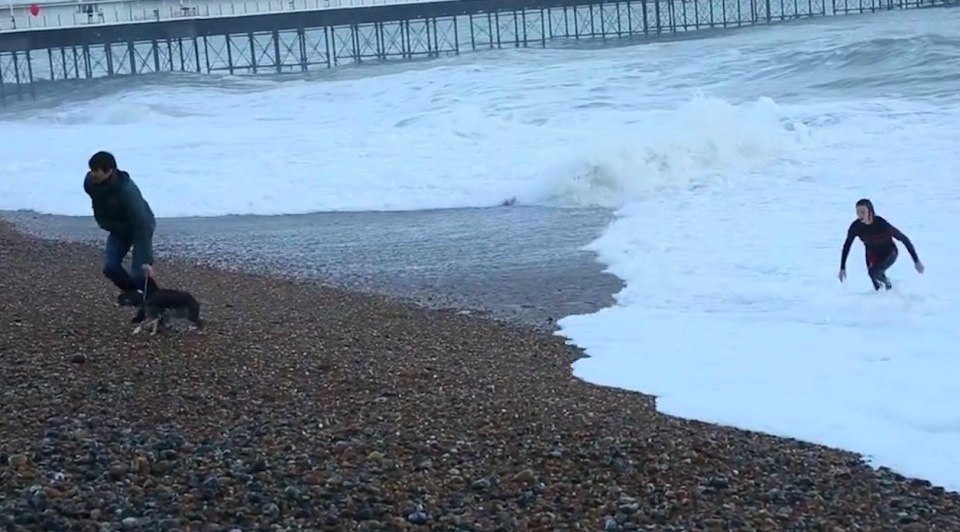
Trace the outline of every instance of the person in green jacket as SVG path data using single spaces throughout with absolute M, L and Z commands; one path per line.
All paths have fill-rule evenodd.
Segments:
M 156 225 L 155 217 L 148 202 L 144 199 L 139 189 L 127 172 L 118 169 L 115 157 L 107 152 L 101 151 L 94 154 L 89 160 L 89 170 L 84 181 L 84 189 L 91 199 L 94 217 L 99 227 L 108 233 L 103 274 L 124 293 L 135 291 L 144 292 L 141 297 L 146 297 L 159 288 L 154 278 L 152 240 Z M 122 263 L 132 247 L 132 274 L 127 272 Z M 142 308 L 133 322 L 143 321 Z

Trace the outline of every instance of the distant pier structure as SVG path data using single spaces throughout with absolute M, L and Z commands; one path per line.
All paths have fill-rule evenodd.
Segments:
M 960 0 L 451 0 L 443 1 L 363 0 L 270 0 L 239 2 L 208 0 L 181 0 L 172 5 L 157 1 L 91 3 L 83 0 L 66 4 L 22 5 L 0 10 L 0 105 L 35 97 L 39 84 L 78 79 L 171 72 L 250 74 L 304 72 L 350 64 L 429 58 L 487 49 L 543 47 L 560 40 L 650 40 L 696 31 L 766 24 L 803 18 L 950 5 Z

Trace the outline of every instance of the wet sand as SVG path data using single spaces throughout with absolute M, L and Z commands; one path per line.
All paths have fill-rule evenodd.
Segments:
M 545 332 L 555 331 L 555 321 L 567 315 L 593 312 L 613 303 L 612 295 L 623 287 L 619 279 L 603 272 L 603 268 L 583 246 L 597 238 L 612 219 L 612 213 L 599 209 L 563 209 L 513 206 L 509 207 L 398 212 L 352 212 L 297 215 L 159 219 L 155 242 L 157 256 L 176 256 L 232 270 L 290 277 L 357 291 L 376 293 L 412 301 L 431 308 L 458 308 L 529 326 Z M 43 215 L 24 211 L 0 213 L 2 217 L 30 235 L 66 241 L 94 243 L 103 242 L 106 236 L 90 218 Z M 161 261 L 158 266 L 161 283 L 163 267 Z

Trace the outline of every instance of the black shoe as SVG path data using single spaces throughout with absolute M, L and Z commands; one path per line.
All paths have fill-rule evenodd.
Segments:
M 145 319 L 145 312 L 144 308 L 140 307 L 142 308 L 138 309 L 137 313 L 134 318 L 131 319 L 131 323 L 136 324 L 142 323 Z
M 887 290 L 891 290 L 892 288 L 892 284 L 890 280 L 885 278 L 883 282 L 886 289 Z

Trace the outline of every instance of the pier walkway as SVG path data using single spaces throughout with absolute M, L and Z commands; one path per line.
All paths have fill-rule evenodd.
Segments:
M 93 22 L 80 20 L 65 6 L 42 7 L 37 19 L 48 21 L 46 28 L 13 29 L 0 32 L 0 107 L 13 100 L 35 99 L 39 87 L 51 82 L 167 72 L 243 74 L 291 74 L 352 64 L 433 58 L 486 49 L 545 47 L 555 42 L 584 41 L 606 43 L 647 42 L 667 38 L 705 36 L 711 31 L 819 17 L 957 5 L 960 0 L 448 0 L 412 2 L 400 0 L 250 0 L 231 4 L 209 0 L 182 0 L 189 12 L 173 16 L 173 4 L 136 3 L 150 12 L 147 19 L 114 23 L 106 16 Z M 100 10 L 112 17 L 136 17 L 133 3 L 118 3 Z M 54 16 L 60 26 L 51 25 Z

